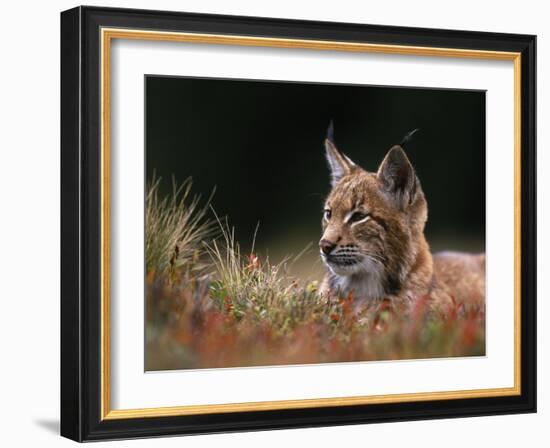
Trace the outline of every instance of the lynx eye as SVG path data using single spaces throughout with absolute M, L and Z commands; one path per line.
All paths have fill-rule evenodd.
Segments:
M 331 210 L 327 209 L 325 210 L 324 211 L 324 216 L 323 216 L 326 221 L 329 221 L 331 217 Z
M 364 212 L 356 211 L 350 215 L 348 219 L 348 223 L 355 223 L 366 220 L 369 216 L 369 214 Z

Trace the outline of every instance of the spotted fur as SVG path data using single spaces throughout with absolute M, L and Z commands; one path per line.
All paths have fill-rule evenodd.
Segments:
M 457 297 L 466 302 L 474 300 L 478 305 L 484 301 L 485 275 L 485 255 L 478 256 L 458 253 L 450 253 L 432 256 L 423 231 L 428 217 L 427 202 L 419 180 L 412 165 L 402 147 L 398 145 L 390 149 L 376 172 L 367 172 L 338 150 L 330 137 L 325 142 L 327 160 L 330 168 L 332 189 L 326 199 L 322 223 L 323 233 L 319 244 L 321 257 L 327 268 L 327 273 L 321 286 L 322 293 L 347 295 L 351 293 L 357 300 L 376 300 L 386 298 L 410 301 L 429 296 L 432 301 L 445 306 L 455 303 Z

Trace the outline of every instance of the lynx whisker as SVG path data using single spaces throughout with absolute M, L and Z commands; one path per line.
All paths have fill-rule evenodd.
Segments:
M 383 265 L 384 265 L 386 260 L 385 259 L 384 257 L 377 254 L 370 253 L 364 254 L 362 255 L 374 261 Z
M 354 299 L 373 300 L 390 297 L 405 299 L 411 295 L 418 297 L 429 295 L 435 305 L 445 308 L 453 305 L 466 284 L 462 278 L 471 278 L 473 294 L 463 294 L 463 300 L 473 301 L 475 306 L 484 301 L 485 255 L 454 254 L 443 256 L 432 256 L 424 231 L 428 215 L 427 202 L 415 169 L 401 146 L 397 145 L 390 148 L 375 172 L 366 171 L 343 154 L 329 137 L 325 142 L 325 154 L 329 164 L 331 190 L 325 202 L 322 224 L 323 232 L 319 244 L 322 259 L 329 269 L 321 287 L 321 292 L 339 291 L 344 294 L 353 293 Z M 417 128 L 405 136 L 402 145 L 408 142 L 417 131 Z M 435 293 L 433 287 L 436 279 L 439 285 Z M 454 295 L 448 293 L 454 289 Z

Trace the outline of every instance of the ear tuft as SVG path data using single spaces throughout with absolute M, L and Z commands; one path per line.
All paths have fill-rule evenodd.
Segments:
M 334 142 L 334 124 L 332 119 L 331 119 L 328 126 L 326 139 L 330 141 L 330 142 Z
M 403 147 L 409 143 L 412 139 L 415 134 L 421 129 L 417 128 L 416 128 L 406 134 L 403 138 L 399 145 L 402 147 Z
M 416 196 L 417 184 L 417 178 L 413 167 L 401 146 L 394 146 L 389 151 L 382 162 L 377 172 L 377 176 L 383 188 L 395 201 L 398 208 L 404 209 L 413 202 Z

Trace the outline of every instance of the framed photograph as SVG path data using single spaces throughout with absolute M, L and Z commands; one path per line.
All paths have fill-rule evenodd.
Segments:
M 61 434 L 76 441 L 536 412 L 536 347 L 535 36 L 88 7 L 79 7 L 61 13 L 61 118 L 62 224 Z

